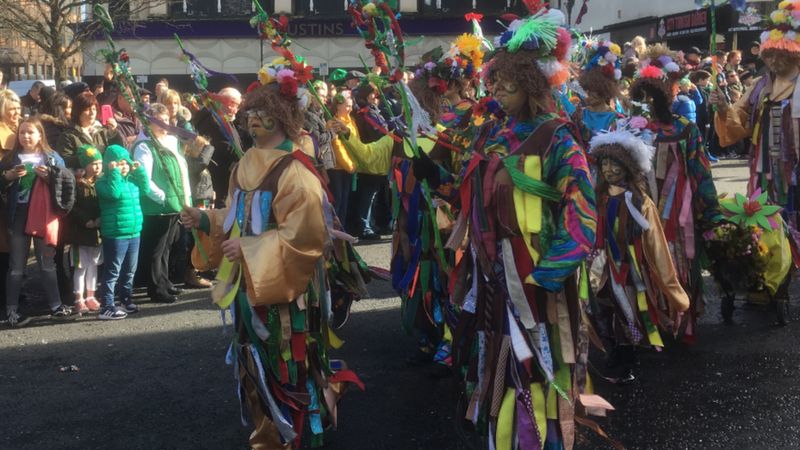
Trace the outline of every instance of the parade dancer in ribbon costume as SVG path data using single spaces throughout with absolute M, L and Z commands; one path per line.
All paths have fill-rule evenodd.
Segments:
M 196 251 L 192 254 L 193 264 L 202 270 L 218 266 L 220 282 L 211 294 L 221 308 L 230 308 L 234 320 L 235 336 L 229 355 L 238 379 L 244 419 L 246 410 L 255 428 L 250 438 L 250 447 L 258 449 L 286 449 L 299 446 L 305 424 L 310 428 L 312 446 L 322 445 L 323 430 L 328 424 L 336 426 L 336 405 L 346 382 L 360 383 L 354 373 L 346 369 L 342 362 L 329 359 L 327 352 L 336 339 L 329 329 L 326 321 L 330 305 L 324 280 L 323 251 L 329 239 L 324 211 L 325 193 L 309 157 L 301 150 L 303 115 L 300 102 L 305 94 L 298 87 L 303 76 L 291 63 L 261 77 L 264 84 L 246 95 L 244 108 L 247 112 L 248 127 L 256 145 L 246 152 L 232 174 L 227 208 L 219 210 L 185 209 L 182 214 L 183 224 L 197 229 L 207 253 L 205 262 Z
M 656 316 L 661 293 L 674 311 L 683 312 L 689 308 L 689 299 L 678 280 L 661 223 L 658 209 L 647 193 L 646 175 L 652 170 L 652 160 L 655 148 L 643 141 L 637 130 L 620 126 L 616 131 L 598 134 L 590 141 L 590 152 L 599 172 L 597 183 L 598 221 L 596 247 L 600 255 L 593 260 L 592 271 L 599 278 L 596 288 L 597 301 L 592 304 L 594 324 L 609 354 L 608 367 L 615 371 L 618 382 L 627 383 L 634 380 L 633 368 L 636 361 L 635 346 L 664 347 L 657 326 L 659 322 Z
M 783 207 L 783 214 L 792 229 L 797 230 L 797 211 L 800 204 L 800 189 L 797 182 L 798 154 L 800 147 L 797 131 L 800 127 L 800 90 L 798 86 L 800 70 L 800 0 L 780 2 L 778 8 L 770 14 L 766 29 L 761 36 L 761 57 L 769 70 L 767 74 L 756 81 L 735 104 L 730 105 L 719 91 L 711 93 L 711 100 L 718 108 L 715 120 L 715 125 L 722 146 L 730 145 L 751 136 L 749 195 L 758 190 L 768 193 L 769 201 Z
M 620 61 L 621 51 L 619 46 L 611 42 L 587 39 L 578 49 L 579 60 L 582 66 L 578 81 L 585 94 L 585 106 L 579 106 L 572 115 L 572 119 L 578 126 L 581 131 L 581 136 L 586 143 L 601 131 L 613 130 L 617 120 L 623 117 L 615 108 L 615 103 L 619 94 L 619 81 L 621 77 Z
M 455 272 L 453 299 L 462 309 L 454 336 L 454 363 L 466 377 L 466 418 L 486 431 L 490 449 L 533 448 L 573 449 L 575 441 L 575 421 L 585 421 L 578 403 L 611 406 L 588 391 L 586 371 L 588 342 L 582 298 L 588 299 L 588 281 L 584 269 L 580 285 L 576 275 L 595 243 L 596 216 L 595 199 L 584 149 L 580 146 L 576 127 L 556 114 L 551 94 L 553 87 L 562 85 L 567 75 L 566 58 L 571 38 L 563 26 L 564 16 L 557 10 L 541 10 L 526 18 L 515 20 L 495 44 L 500 50 L 488 64 L 485 77 L 494 96 L 509 116 L 504 120 L 486 128 L 477 141 L 460 189 L 461 210 L 448 246 L 468 236 L 470 248 Z
M 683 75 L 679 55 L 658 44 L 648 48 L 642 59 L 637 79 L 630 88 L 631 99 L 641 105 L 644 116 L 635 116 L 630 119 L 632 125 L 649 130 L 655 137 L 655 152 L 652 171 L 648 178 L 650 196 L 657 206 L 680 282 L 691 301 L 690 309 L 685 316 L 668 301 L 659 301 L 658 321 L 677 335 L 682 329 L 684 341 L 691 343 L 695 341 L 696 319 L 704 310 L 701 270 L 702 234 L 716 225 L 721 219 L 716 189 L 713 180 L 708 159 L 697 126 L 684 117 L 672 114 L 671 106 L 677 91 L 677 84 Z

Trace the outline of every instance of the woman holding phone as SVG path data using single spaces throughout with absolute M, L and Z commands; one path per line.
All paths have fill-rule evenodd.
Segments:
M 55 149 L 64 160 L 67 167 L 77 170 L 80 166 L 77 156 L 77 149 L 84 144 L 92 145 L 102 153 L 109 144 L 125 145 L 117 132 L 117 123 L 114 117 L 107 117 L 104 125 L 97 122 L 100 109 L 93 93 L 87 91 L 80 94 L 74 98 L 72 106 L 71 121 L 71 127 L 61 134 L 56 144 Z

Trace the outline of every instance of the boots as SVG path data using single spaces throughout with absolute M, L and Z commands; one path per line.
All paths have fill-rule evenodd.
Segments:
M 188 267 L 185 276 L 185 282 L 186 286 L 193 288 L 209 288 L 213 285 L 210 281 L 200 277 L 195 269 L 191 267 Z

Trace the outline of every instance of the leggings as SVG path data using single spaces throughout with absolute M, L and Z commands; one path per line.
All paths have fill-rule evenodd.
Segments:
M 72 245 L 72 254 L 74 263 L 73 286 L 73 290 L 74 294 L 83 295 L 84 291 L 96 292 L 97 284 L 97 270 L 101 257 L 101 247 L 85 246 L 78 246 Z

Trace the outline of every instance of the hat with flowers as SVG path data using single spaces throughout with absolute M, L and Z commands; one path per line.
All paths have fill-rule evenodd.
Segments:
M 596 68 L 609 78 L 616 80 L 621 79 L 621 48 L 616 44 L 609 41 L 587 38 L 581 42 L 574 59 L 580 64 L 583 71 L 587 72 Z
M 457 37 L 445 53 L 440 46 L 428 52 L 421 57 L 421 62 L 415 72 L 415 76 L 427 80 L 429 87 L 438 93 L 442 94 L 446 92 L 450 81 L 463 79 L 470 80 L 478 76 L 484 61 L 485 51 L 488 42 L 482 38 L 480 31 L 471 33 L 465 33 Z M 466 19 L 475 23 L 481 19 L 474 14 L 467 14 Z
M 766 22 L 765 30 L 761 35 L 761 50 L 773 49 L 782 50 L 791 52 L 800 53 L 800 14 L 800 0 L 785 0 L 778 3 L 778 8 L 770 14 Z
M 495 47 L 513 54 L 521 50 L 535 51 L 538 66 L 547 77 L 551 86 L 559 86 L 569 79 L 568 61 L 571 44 L 571 33 L 564 27 L 565 21 L 564 15 L 560 10 L 548 8 L 542 5 L 540 1 L 524 0 L 531 15 L 525 18 L 520 18 L 510 13 L 503 17 L 513 19 L 505 32 L 496 38 Z

